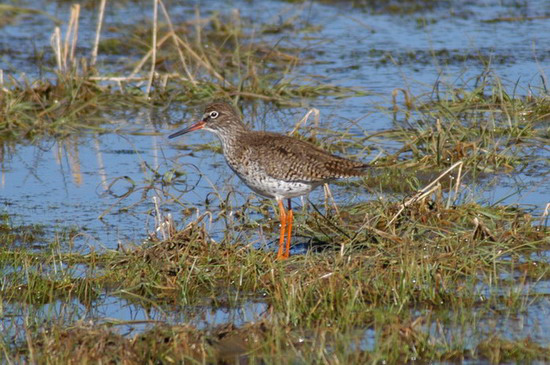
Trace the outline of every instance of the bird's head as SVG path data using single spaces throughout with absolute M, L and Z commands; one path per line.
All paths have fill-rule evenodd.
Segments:
M 168 138 L 173 138 L 199 129 L 203 129 L 220 135 L 224 133 L 230 133 L 234 130 L 238 130 L 244 127 L 235 109 L 228 103 L 216 102 L 217 103 L 212 103 L 206 106 L 204 113 L 200 121 L 193 124 L 187 128 L 171 134 Z

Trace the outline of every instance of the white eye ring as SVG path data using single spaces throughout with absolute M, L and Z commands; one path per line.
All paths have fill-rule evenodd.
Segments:
M 209 113 L 209 116 L 214 119 L 218 117 L 219 115 L 220 114 L 216 111 L 213 111 Z

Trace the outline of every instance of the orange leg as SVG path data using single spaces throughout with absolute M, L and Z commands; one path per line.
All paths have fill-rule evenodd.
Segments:
M 280 230 L 279 247 L 277 258 L 278 259 L 284 259 L 286 258 L 285 253 L 283 253 L 285 234 L 286 229 L 287 217 L 285 209 L 282 200 L 278 200 L 278 202 L 280 213 L 280 218 L 281 226 Z
M 287 222 L 287 234 L 286 251 L 285 258 L 291 257 L 290 256 L 290 248 L 292 231 L 293 221 L 293 213 L 292 209 L 289 209 L 287 216 L 288 221 Z

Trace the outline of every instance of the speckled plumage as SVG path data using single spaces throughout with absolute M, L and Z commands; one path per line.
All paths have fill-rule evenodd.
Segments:
M 249 129 L 242 121 L 232 106 L 226 103 L 212 103 L 206 107 L 201 121 L 188 128 L 173 134 L 169 138 L 175 137 L 197 129 L 203 129 L 215 133 L 221 142 L 225 159 L 232 170 L 240 177 L 243 182 L 255 192 L 261 195 L 277 199 L 281 212 L 282 225 L 281 242 L 283 241 L 285 212 L 281 204 L 282 200 L 307 194 L 318 186 L 331 180 L 364 175 L 368 165 L 333 155 L 307 142 L 289 136 L 271 132 L 254 131 Z M 289 256 L 282 254 L 280 249 L 278 258 L 285 258 Z M 289 231 L 287 247 L 291 244 Z M 293 213 L 290 209 L 290 221 Z
M 333 155 L 309 143 L 290 136 L 269 132 L 254 131 L 247 128 L 230 105 L 223 103 L 214 103 L 206 106 L 205 113 L 206 121 L 204 129 L 214 132 L 219 138 L 222 144 L 224 155 L 229 166 L 252 190 L 262 195 L 274 198 L 290 198 L 306 194 L 316 187 L 325 182 L 336 179 L 363 175 L 367 165 Z M 210 120 L 210 112 L 220 113 L 217 118 Z

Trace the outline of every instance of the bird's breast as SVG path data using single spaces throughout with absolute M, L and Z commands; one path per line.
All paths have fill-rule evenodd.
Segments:
M 271 198 L 289 198 L 301 196 L 307 194 L 319 185 L 319 183 L 313 183 L 298 181 L 286 181 L 281 179 L 277 179 L 270 176 L 254 161 L 234 161 L 226 156 L 227 163 L 230 167 L 249 188 L 257 194 Z

